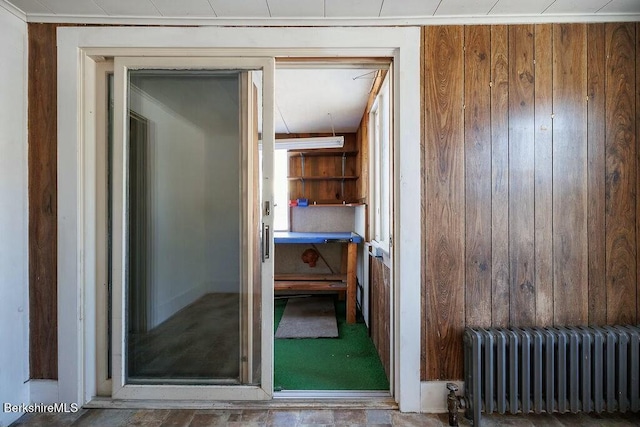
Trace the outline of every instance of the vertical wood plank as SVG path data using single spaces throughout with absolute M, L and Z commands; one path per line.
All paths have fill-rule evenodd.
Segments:
M 510 89 L 509 94 L 509 244 L 510 278 L 510 323 L 514 326 L 534 325 L 535 321 L 535 293 L 534 272 L 535 268 L 534 251 L 534 125 L 534 75 L 533 62 L 534 56 L 533 25 L 514 25 L 509 28 Z
M 57 106 L 57 65 L 56 32 L 57 24 L 28 24 L 29 52 L 29 72 L 28 91 L 29 95 L 28 118 L 28 137 L 29 145 L 28 160 L 29 182 L 29 293 L 30 327 L 30 378 L 35 379 L 57 379 L 57 200 Z
M 637 280 L 640 279 L 640 191 L 640 162 L 640 23 L 636 23 L 636 56 L 635 60 L 636 70 L 636 120 L 635 124 L 636 130 L 636 215 L 636 297 L 636 324 L 640 319 L 640 285 Z
M 627 23 L 606 23 L 605 27 L 606 57 L 606 213 L 606 244 L 607 322 L 625 324 L 636 322 L 637 283 L 636 278 L 637 245 L 636 238 L 636 178 L 637 172 L 634 122 L 636 117 L 635 110 L 635 25 Z
M 606 240 L 605 231 L 605 72 L 605 48 L 604 44 L 605 30 L 604 24 L 590 24 L 587 28 L 587 84 L 588 98 L 587 121 L 588 157 L 588 188 L 587 219 L 589 262 L 588 273 L 589 316 L 588 323 L 592 325 L 606 325 L 607 317 L 606 313 L 607 299 L 605 281 Z
M 509 41 L 507 25 L 493 25 L 491 29 L 491 112 L 490 122 L 491 134 L 491 165 L 492 255 L 492 325 L 498 327 L 506 327 L 509 323 L 510 283 L 509 260 L 509 163 L 509 56 L 508 49 Z
M 554 28 L 553 47 L 553 104 L 554 112 L 553 135 L 554 162 L 553 179 L 553 210 L 559 214 L 553 216 L 554 295 L 556 307 L 554 314 L 554 323 L 560 325 L 575 325 L 588 323 L 588 262 L 587 239 L 587 158 L 586 53 L 586 26 L 582 24 L 555 24 Z
M 465 294 L 466 306 L 466 326 L 490 327 L 491 321 L 491 175 L 487 173 L 491 167 L 491 131 L 487 124 L 491 121 L 490 108 L 491 93 L 489 84 L 491 77 L 491 35 L 489 26 L 465 26 L 465 96 L 465 113 L 464 130 L 465 148 L 465 210 L 466 241 L 465 246 L 466 290 Z
M 426 187 L 427 196 L 426 235 L 427 241 L 426 278 L 425 341 L 427 345 L 427 379 L 462 378 L 462 353 L 461 336 L 465 322 L 464 287 L 464 170 L 463 121 L 462 103 L 464 94 L 463 31 L 462 26 L 432 26 L 426 28 L 425 74 L 423 83 L 426 87 L 425 123 L 426 135 Z
M 390 374 L 390 270 L 380 258 L 369 257 L 369 261 L 371 266 L 372 306 L 375 314 L 371 320 L 371 335 L 388 379 Z
M 427 341 L 427 334 L 428 330 L 426 320 L 426 314 L 428 309 L 427 288 L 426 290 L 427 276 L 426 268 L 427 264 L 427 241 L 428 237 L 426 224 L 427 214 L 426 200 L 428 194 L 426 188 L 427 177 L 426 172 L 426 79 L 426 52 L 428 47 L 427 42 L 426 27 L 422 27 L 421 32 L 420 75 L 420 97 L 421 129 L 420 144 L 421 160 L 421 201 L 420 205 L 421 213 L 421 225 L 420 229 L 421 243 L 421 315 L 420 323 L 421 333 L 420 379 L 425 382 L 428 378 L 427 365 L 427 357 L 428 347 L 431 343 Z
M 552 24 L 535 25 L 535 167 L 535 210 L 534 215 L 535 235 L 535 261 L 536 309 L 535 324 L 539 326 L 548 326 L 553 324 L 553 311 L 554 307 L 553 288 L 553 140 L 553 124 L 552 120 L 553 108 L 553 62 L 552 58 L 553 28 Z

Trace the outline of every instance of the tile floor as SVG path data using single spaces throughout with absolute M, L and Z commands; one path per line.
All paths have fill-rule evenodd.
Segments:
M 14 423 L 11 427 L 26 426 L 59 427 L 66 426 L 83 426 L 116 427 L 122 426 L 167 427 L 240 426 L 244 427 L 261 426 L 281 426 L 285 427 L 308 426 L 400 426 L 442 427 L 448 426 L 448 414 L 406 414 L 391 410 L 368 409 L 364 410 L 291 410 L 278 409 L 258 410 L 151 410 L 101 409 L 82 409 L 74 414 L 27 414 Z M 509 416 L 484 416 L 482 425 L 487 427 L 496 426 L 547 426 L 568 427 L 597 426 L 640 426 L 640 414 L 607 414 L 590 416 L 585 414 Z M 460 426 L 470 426 L 469 422 L 461 418 Z

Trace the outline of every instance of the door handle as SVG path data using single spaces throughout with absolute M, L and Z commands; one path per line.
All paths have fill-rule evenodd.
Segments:
M 270 258 L 270 226 L 263 223 L 262 232 L 262 242 L 263 246 L 262 261 L 264 262 L 265 260 Z

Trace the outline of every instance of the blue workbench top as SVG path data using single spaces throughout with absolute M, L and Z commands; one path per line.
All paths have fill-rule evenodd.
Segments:
M 298 243 L 326 243 L 339 242 L 346 243 L 350 242 L 357 243 L 362 243 L 362 238 L 359 234 L 352 232 L 294 232 L 276 231 L 274 234 L 274 242 L 291 244 Z

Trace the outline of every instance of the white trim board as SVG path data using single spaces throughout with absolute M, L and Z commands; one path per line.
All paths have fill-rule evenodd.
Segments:
M 53 404 L 59 402 L 58 389 L 58 381 L 54 380 L 29 380 L 30 392 L 30 399 L 31 403 Z
M 93 16 L 34 14 L 29 14 L 22 18 L 31 23 L 61 23 L 84 24 L 122 25 L 145 25 L 154 26 L 158 25 L 177 26 L 225 26 L 248 27 L 302 26 L 325 27 L 423 26 L 436 25 L 478 25 L 501 24 L 554 23 L 632 22 L 640 21 L 640 14 L 547 14 L 525 15 L 466 15 L 407 17 L 346 18 L 268 18 L 200 18 L 178 17 L 136 16 Z
M 421 412 L 426 413 L 444 413 L 448 412 L 447 403 L 447 396 L 449 391 L 446 387 L 446 383 L 455 383 L 460 389 L 455 393 L 459 396 L 462 396 L 464 392 L 464 382 L 460 381 L 427 381 L 421 383 Z
M 395 84 L 396 159 L 401 167 L 396 168 L 394 183 L 396 202 L 395 224 L 396 268 L 394 280 L 397 292 L 395 296 L 395 355 L 392 388 L 401 410 L 407 412 L 420 412 L 420 270 L 421 248 L 420 239 L 416 239 L 416 230 L 420 230 L 420 28 L 261 28 L 89 27 L 60 27 L 58 31 L 58 281 L 58 328 L 65 333 L 59 335 L 59 397 L 62 402 L 87 403 L 95 394 L 95 374 L 86 368 L 94 365 L 85 361 L 95 357 L 95 333 L 89 328 L 95 315 L 95 232 L 96 214 L 92 204 L 96 196 L 95 181 L 95 148 L 84 144 L 84 126 L 80 119 L 84 110 L 82 88 L 83 72 L 89 53 L 97 55 L 139 55 L 153 51 L 153 55 L 206 56 L 370 57 L 393 57 Z
M 0 6 L 18 18 L 25 22 L 29 22 L 28 19 L 27 14 L 17 7 L 6 0 L 0 0 Z

